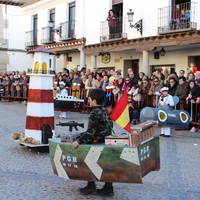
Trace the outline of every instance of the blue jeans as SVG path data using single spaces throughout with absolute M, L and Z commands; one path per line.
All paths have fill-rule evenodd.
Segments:
M 133 110 L 132 115 L 132 119 L 134 120 L 138 120 L 139 118 L 139 111 L 137 110 Z

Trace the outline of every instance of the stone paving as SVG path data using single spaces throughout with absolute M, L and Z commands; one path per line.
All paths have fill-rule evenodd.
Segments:
M 91 200 L 109 199 L 118 200 L 131 200 L 135 199 L 148 200 L 178 200 L 195 200 L 200 199 L 200 174 L 199 170 L 200 162 L 200 133 L 190 133 L 187 131 L 174 131 L 171 138 L 160 138 L 161 164 L 161 170 L 150 173 L 143 178 L 143 184 L 132 184 L 114 183 L 115 196 L 111 197 L 101 197 L 97 195 L 93 195 L 83 196 L 78 192 L 78 188 L 85 186 L 86 182 L 82 181 L 70 181 L 60 178 L 53 174 L 51 167 L 49 153 L 44 153 L 38 154 L 34 151 L 29 151 L 29 149 L 21 146 L 17 143 L 10 139 L 12 132 L 23 132 L 25 129 L 26 109 L 26 105 L 12 102 L 0 102 L 0 122 L 1 126 L 0 133 L 0 139 L 1 143 L 0 148 L 1 155 L 0 166 L 0 200 L 82 200 L 86 199 Z M 88 114 L 73 113 L 69 112 L 67 115 L 67 120 L 57 118 L 59 112 L 55 112 L 56 123 L 74 120 L 81 123 L 84 122 L 87 128 L 87 122 Z M 68 132 L 68 128 L 56 126 L 56 134 Z M 117 132 L 124 132 L 119 126 L 115 125 L 114 130 Z M 97 187 L 102 187 L 103 183 L 97 183 Z M 86 129 L 78 128 L 82 132 Z

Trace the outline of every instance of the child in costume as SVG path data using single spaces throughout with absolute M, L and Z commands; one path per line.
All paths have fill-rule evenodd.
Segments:
M 174 107 L 174 102 L 173 97 L 169 94 L 168 93 L 169 88 L 167 87 L 162 87 L 160 91 L 161 93 L 158 104 L 159 107 L 167 110 L 172 110 L 173 105 Z M 160 136 L 166 137 L 170 137 L 171 130 L 170 127 L 163 127 L 161 128 L 161 132 Z
M 57 95 L 61 96 L 59 97 L 64 97 L 68 96 L 68 92 L 66 88 L 65 87 L 65 83 L 66 82 L 62 81 L 60 82 L 59 83 L 59 87 L 57 91 L 58 92 Z M 66 112 L 60 112 L 60 115 L 57 117 L 61 118 L 66 119 Z
M 79 144 L 104 143 L 105 139 L 106 136 L 111 135 L 112 131 L 113 123 L 111 119 L 110 119 L 108 115 L 108 111 L 102 106 L 104 100 L 105 94 L 103 90 L 99 88 L 95 88 L 89 92 L 89 96 L 88 97 L 90 101 L 91 110 L 88 122 L 88 127 L 86 132 L 82 134 L 83 135 L 71 144 L 74 149 L 78 147 Z M 96 187 L 95 182 L 91 181 L 89 181 L 86 187 L 79 189 L 80 193 L 85 195 L 98 193 L 99 195 L 104 196 L 113 196 L 114 194 L 112 183 L 108 182 L 106 182 L 103 188 L 99 190 L 96 189 Z

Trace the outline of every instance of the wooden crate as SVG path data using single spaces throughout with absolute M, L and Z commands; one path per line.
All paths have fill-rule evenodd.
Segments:
M 83 133 L 70 133 L 72 132 L 65 134 L 61 136 L 61 142 L 71 143 L 79 138 Z
M 138 146 L 143 142 L 155 136 L 156 135 L 156 131 L 154 129 L 155 126 L 157 126 L 157 122 L 153 121 L 146 121 L 148 122 L 144 122 L 140 124 L 131 126 L 131 142 L 130 146 Z
M 106 136 L 105 139 L 105 145 L 118 146 L 130 146 L 131 135 L 129 134 L 130 135 L 118 134 L 113 134 L 115 135 Z

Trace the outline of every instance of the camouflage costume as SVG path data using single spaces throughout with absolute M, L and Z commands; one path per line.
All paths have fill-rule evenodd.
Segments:
M 112 131 L 113 123 L 111 119 L 109 118 L 107 110 L 101 106 L 94 106 L 96 107 L 92 107 L 92 112 L 91 110 L 88 122 L 88 126 L 87 130 L 81 137 L 77 139 L 77 141 L 79 144 L 98 143 L 104 143 L 105 139 L 105 136 L 111 135 Z
M 105 136 L 111 135 L 112 131 L 113 123 L 111 119 L 109 118 L 107 110 L 101 106 L 94 106 L 91 111 L 90 114 L 88 121 L 88 126 L 87 130 L 81 137 L 77 139 L 78 144 L 89 143 L 104 143 L 105 139 Z M 100 190 L 96 190 L 96 186 L 94 181 L 88 181 L 88 183 L 86 187 L 80 189 L 81 194 L 91 194 L 94 192 L 96 192 L 101 195 L 108 195 L 112 196 L 114 195 L 112 183 L 110 182 L 105 182 L 105 183 L 104 187 Z

